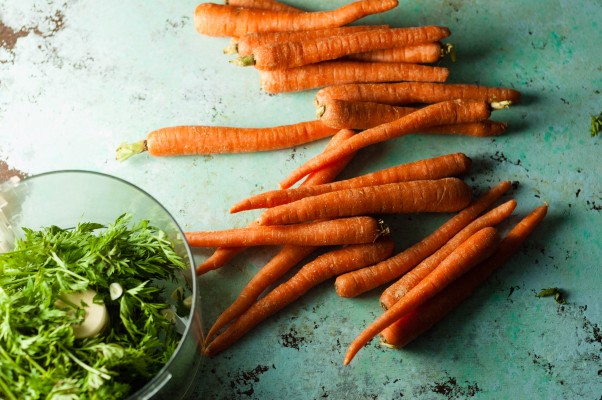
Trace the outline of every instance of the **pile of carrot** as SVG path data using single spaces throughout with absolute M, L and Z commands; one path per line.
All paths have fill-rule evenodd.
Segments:
M 298 167 L 280 182 L 280 188 L 243 199 L 232 206 L 231 213 L 264 208 L 264 212 L 247 227 L 220 231 L 187 231 L 186 238 L 191 247 L 215 247 L 215 252 L 196 268 L 198 276 L 219 268 L 251 246 L 281 246 L 278 252 L 245 286 L 236 300 L 218 316 L 203 342 L 203 352 L 211 357 L 235 344 L 254 327 L 323 282 L 332 279 L 337 294 L 348 299 L 378 288 L 384 312 L 351 342 L 343 364 L 348 364 L 362 347 L 379 334 L 384 345 L 401 348 L 435 324 L 460 303 L 511 256 L 545 216 L 548 206 L 542 204 L 504 235 L 500 225 L 508 220 L 518 204 L 514 198 L 494 206 L 512 185 L 504 180 L 476 199 L 472 188 L 461 178 L 470 172 L 471 160 L 464 153 L 446 154 L 403 164 L 344 180 L 335 179 L 357 152 L 371 145 L 418 133 L 488 137 L 505 133 L 508 124 L 490 119 L 494 111 L 520 101 L 521 93 L 515 89 L 446 82 L 450 70 L 437 64 L 446 56 L 455 61 L 454 45 L 442 42 L 452 35 L 448 27 L 435 25 L 407 27 L 348 25 L 364 17 L 396 8 L 398 0 L 357 0 L 339 8 L 322 11 L 306 11 L 274 0 L 226 0 L 226 4 L 202 3 L 194 11 L 194 22 L 198 34 L 232 38 L 224 53 L 236 55 L 230 62 L 239 66 L 253 66 L 257 71 L 261 88 L 270 94 L 319 89 L 315 95 L 316 119 L 275 127 L 174 126 L 151 131 L 144 140 L 118 148 L 118 160 L 146 151 L 153 156 L 168 156 L 273 151 L 332 137 L 325 150 Z M 393 239 L 385 220 L 390 213 L 456 213 L 434 231 L 405 249 L 394 250 Z

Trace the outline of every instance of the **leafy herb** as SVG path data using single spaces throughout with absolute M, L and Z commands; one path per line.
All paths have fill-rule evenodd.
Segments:
M 24 229 L 25 237 L 17 242 L 13 251 L 0 255 L 0 392 L 6 399 L 116 399 L 125 397 L 141 387 L 169 360 L 180 339 L 172 323 L 161 312 L 171 307 L 155 281 L 175 281 L 178 271 L 185 266 L 164 233 L 143 220 L 129 229 L 131 217 L 124 214 L 109 226 L 85 222 L 70 230 L 52 226 L 39 231 Z M 75 339 L 71 325 L 83 322 L 84 310 L 80 304 L 76 312 L 56 305 L 65 294 L 83 291 L 88 289 L 96 291 L 94 302 L 104 303 L 109 313 L 110 323 L 100 335 L 91 338 Z M 116 281 L 124 290 L 119 299 L 111 300 L 109 286 Z
M 592 137 L 597 136 L 600 131 L 602 131 L 602 112 L 597 116 L 592 116 L 591 119 L 591 135 Z
M 566 301 L 563 294 L 559 288 L 553 287 L 554 288 L 549 288 L 543 289 L 536 295 L 539 297 L 546 297 L 553 296 L 557 303 L 560 304 L 564 304 L 567 302 Z

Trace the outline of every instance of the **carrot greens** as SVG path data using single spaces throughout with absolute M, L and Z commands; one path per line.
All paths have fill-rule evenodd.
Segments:
M 130 227 L 131 217 L 125 213 L 107 226 L 95 223 L 81 223 L 70 230 L 51 225 L 38 231 L 24 228 L 24 237 L 17 241 L 14 250 L 0 255 L 0 392 L 9 399 L 65 398 L 114 399 L 125 397 L 140 388 L 166 364 L 181 338 L 164 314 L 172 306 L 166 303 L 161 293 L 166 289 L 154 281 L 174 282 L 178 270 L 185 266 L 164 233 L 144 220 Z M 109 321 L 98 335 L 78 338 L 74 334 L 75 327 L 92 318 L 91 305 L 73 300 L 73 294 L 93 290 L 93 303 L 105 306 Z M 123 289 L 117 298 L 112 299 L 110 287 Z

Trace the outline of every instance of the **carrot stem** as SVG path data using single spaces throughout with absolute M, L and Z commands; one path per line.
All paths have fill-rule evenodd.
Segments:
M 139 154 L 148 150 L 147 144 L 146 140 L 142 140 L 137 142 L 131 143 L 123 143 L 117 148 L 116 153 L 116 160 L 120 161 L 124 161 L 133 156 Z

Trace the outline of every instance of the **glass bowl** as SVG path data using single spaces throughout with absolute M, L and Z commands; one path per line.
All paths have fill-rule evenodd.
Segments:
M 75 227 L 78 222 L 97 222 L 103 224 L 113 223 L 123 213 L 131 214 L 133 224 L 141 220 L 149 220 L 150 224 L 164 231 L 174 245 L 176 251 L 187 265 L 178 282 L 161 282 L 167 287 L 166 298 L 171 293 L 170 288 L 185 287 L 185 296 L 191 296 L 192 302 L 189 314 L 176 317 L 175 328 L 183 335 L 174 353 L 165 366 L 143 387 L 131 395 L 128 399 L 183 399 L 191 389 L 202 358 L 198 350 L 198 343 L 202 342 L 202 331 L 200 313 L 200 299 L 192 254 L 182 231 L 170 213 L 157 201 L 141 189 L 119 178 L 96 172 L 73 170 L 66 170 L 39 174 L 22 180 L 14 178 L 0 184 L 0 252 L 12 249 L 15 238 L 22 235 L 21 226 L 36 230 L 53 225 L 63 228 Z

